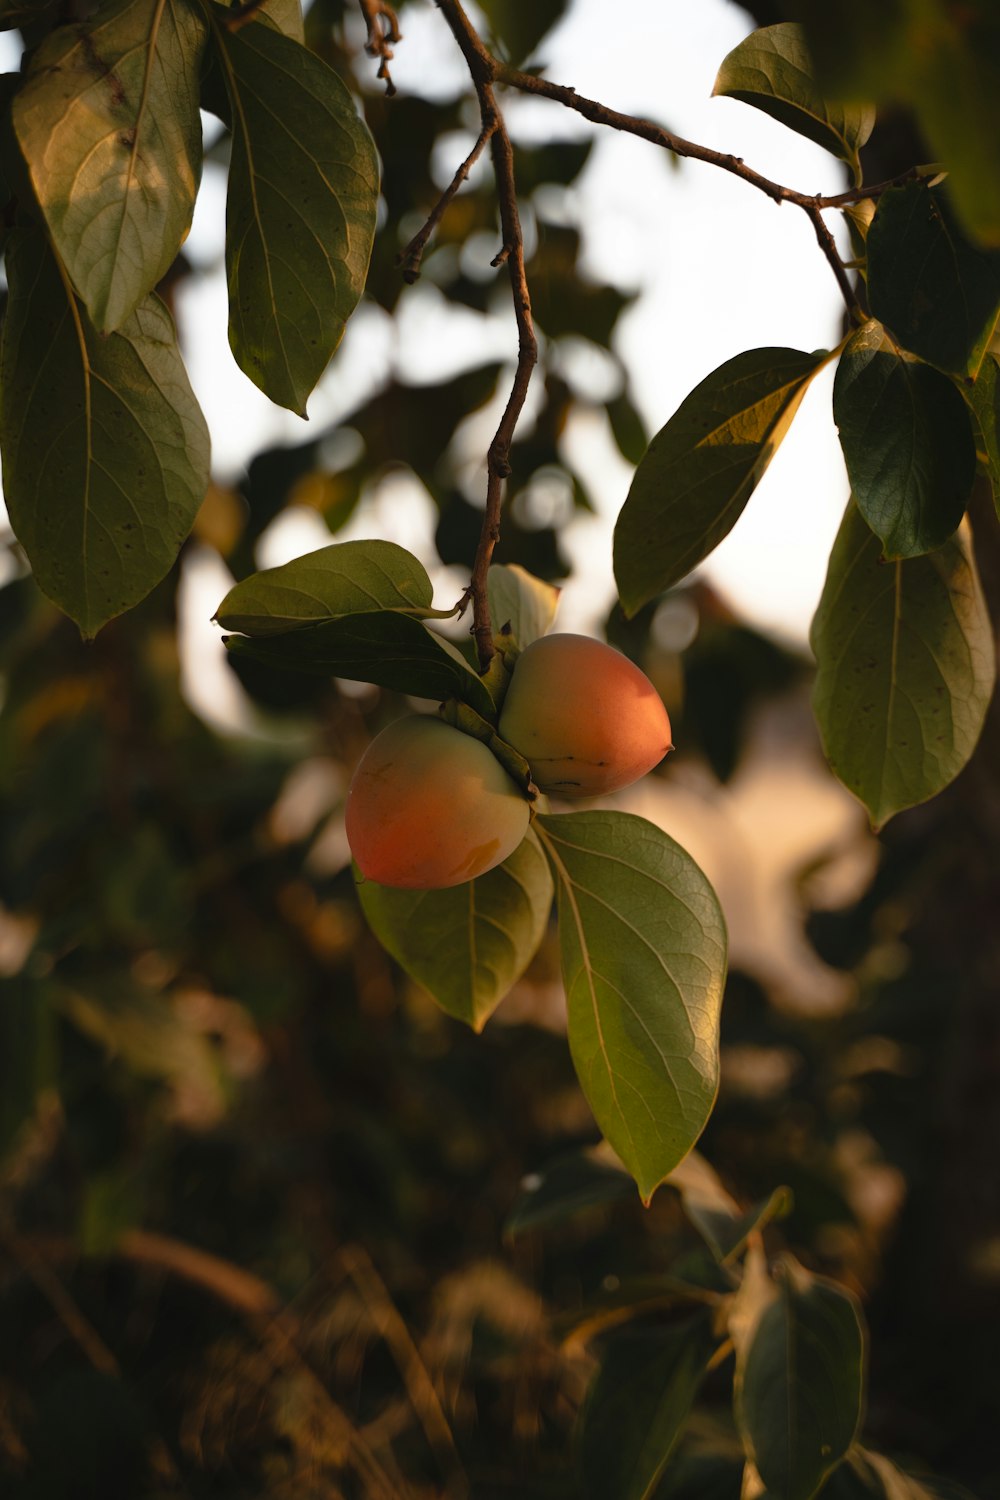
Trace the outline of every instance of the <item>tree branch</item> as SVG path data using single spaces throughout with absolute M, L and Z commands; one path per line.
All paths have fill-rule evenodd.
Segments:
M 510 396 L 487 454 L 487 486 L 486 507 L 473 566 L 469 592 L 473 607 L 473 629 L 480 669 L 485 671 L 494 654 L 492 629 L 487 592 L 487 573 L 500 533 L 500 517 L 504 482 L 510 473 L 510 449 L 517 422 L 523 408 L 538 353 L 526 274 L 511 142 L 495 98 L 492 84 L 499 66 L 477 35 L 459 0 L 435 0 L 465 58 L 479 101 L 483 135 L 489 140 L 496 179 L 502 238 L 502 245 L 492 264 L 507 266 L 518 333 L 518 358 Z
M 422 255 L 427 243 L 451 202 L 468 176 L 496 128 L 496 119 L 489 126 L 484 125 L 472 150 L 457 170 L 451 182 L 442 195 L 422 227 L 397 258 L 397 264 L 401 267 L 404 280 L 411 284 L 419 278 Z

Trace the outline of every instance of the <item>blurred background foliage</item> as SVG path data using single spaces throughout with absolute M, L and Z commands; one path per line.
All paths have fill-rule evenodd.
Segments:
M 407 705 L 390 693 L 278 674 L 241 658 L 230 663 L 253 707 L 249 731 L 211 729 L 185 699 L 177 603 L 185 562 L 138 608 L 85 645 L 24 576 L 12 541 L 0 598 L 0 1068 L 0 1490 L 18 1500 L 159 1497 L 570 1497 L 582 1493 L 573 1429 L 603 1346 L 691 1316 L 674 1283 L 713 1287 L 717 1271 L 669 1187 L 645 1211 L 583 1155 L 597 1140 L 561 1035 L 557 953 L 551 940 L 480 1039 L 446 1018 L 396 971 L 364 926 L 354 897 L 340 812 L 350 771 L 372 734 Z M 821 763 L 808 710 L 809 662 L 741 621 L 698 581 L 606 630 L 656 681 L 676 722 L 677 757 L 625 804 L 662 821 L 700 859 L 720 891 L 733 934 L 733 968 L 723 1013 L 723 1089 L 701 1149 L 743 1204 L 789 1186 L 793 1206 L 768 1237 L 861 1295 L 872 1332 L 867 1438 L 906 1466 L 949 1473 L 983 1498 L 1000 1491 L 993 1427 L 1000 1394 L 994 1339 L 1000 1304 L 1000 1038 L 995 993 L 1000 964 L 1000 723 L 995 709 L 973 765 L 943 797 L 894 821 L 877 845 Z M 253 570 L 260 537 L 289 505 L 311 506 L 336 535 L 381 478 L 405 465 L 435 501 L 439 561 L 467 569 L 479 528 L 479 470 L 461 436 L 508 378 L 495 361 L 429 385 L 391 378 L 338 428 L 256 456 L 240 485 L 211 491 L 190 547 L 215 550 L 238 578 Z M 595 403 L 574 381 L 566 346 L 596 348 L 620 377 L 604 408 L 623 457 L 634 463 L 646 439 L 613 338 L 628 295 L 588 278 L 565 196 L 587 161 L 588 143 L 556 141 L 518 152 L 536 317 L 546 340 L 537 415 L 516 440 L 500 557 L 556 582 L 567 575 L 559 528 L 591 500 L 560 439 L 573 408 Z M 367 296 L 391 314 L 405 290 L 395 261 L 440 189 L 430 165 L 469 122 L 468 100 L 385 99 L 344 21 L 346 0 L 316 0 L 308 15 L 309 43 L 357 85 L 384 162 L 384 212 Z M 506 310 L 506 283 L 482 269 L 498 246 L 492 187 L 486 179 L 458 196 L 425 258 L 423 276 L 450 304 Z M 709 1377 L 658 1500 L 738 1500 L 741 1466 L 725 1364 Z M 566 4 L 483 0 L 499 51 L 528 58 Z M 1000 602 L 1000 561 L 980 528 L 981 562 L 992 604 Z M 903 156 L 915 141 L 903 114 L 886 137 Z M 654 1305 L 615 1331 L 617 1314 L 654 1296 Z M 196 273 L 179 262 L 165 292 Z

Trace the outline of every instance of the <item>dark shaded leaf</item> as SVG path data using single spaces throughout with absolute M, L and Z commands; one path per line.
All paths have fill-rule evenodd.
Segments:
M 851 501 L 833 547 L 823 594 L 812 627 L 811 640 L 819 669 L 812 698 L 827 758 L 838 777 L 865 804 L 877 828 L 898 812 L 930 798 L 945 787 L 966 764 L 978 740 L 994 684 L 993 636 L 967 533 L 960 531 L 953 540 L 924 557 L 883 564 L 880 544 Z
M 797 23 L 785 22 L 754 31 L 725 57 L 716 79 L 712 94 L 736 98 L 757 108 L 838 157 L 850 166 L 856 185 L 863 179 L 858 150 L 866 143 L 874 126 L 875 112 L 869 105 L 839 104 L 824 97 L 816 81 L 803 29 Z
M 304 416 L 307 398 L 325 368 L 362 293 L 371 252 L 378 192 L 378 167 L 373 142 L 339 76 L 310 51 L 265 24 L 254 23 L 231 32 L 216 17 L 213 32 L 232 111 L 233 139 L 227 210 L 227 268 L 230 298 L 230 342 L 239 366 L 274 401 Z
M 590 1152 L 579 1152 L 555 1159 L 521 1181 L 521 1191 L 512 1208 L 505 1225 L 505 1234 L 512 1238 L 529 1231 L 556 1225 L 586 1210 L 634 1194 L 632 1180 L 620 1167 L 602 1160 Z
M 53 1013 L 42 986 L 20 975 L 5 978 L 3 1002 L 0 1006 L 0 1055 L 3 1059 L 4 1085 L 0 1103 L 0 1160 L 6 1152 L 22 1127 L 34 1114 L 43 1091 L 54 1086 L 56 1074 L 56 1033 Z
M 735 1410 L 748 1453 L 770 1493 L 784 1500 L 811 1500 L 852 1445 L 863 1415 L 865 1336 L 857 1300 L 837 1284 L 810 1274 L 789 1256 L 784 1258 L 774 1283 L 761 1292 L 745 1335 L 737 1339 Z
M 204 498 L 209 476 L 209 435 L 182 364 L 170 315 L 156 296 L 147 298 L 119 332 L 103 338 L 94 331 L 63 280 L 40 232 L 16 229 L 8 242 L 7 265 L 10 293 L 0 352 L 0 421 L 6 498 L 14 530 L 28 555 L 38 584 L 89 636 L 146 595 L 169 570 Z
M 536 0 L 530 5 L 525 5 L 522 0 L 482 0 L 481 8 L 489 21 L 491 28 L 504 44 L 510 62 L 519 63 L 525 60 L 535 49 L 544 36 L 555 26 L 566 10 L 567 0 Z
M 955 375 L 975 377 L 1000 314 L 1000 251 L 984 251 L 970 241 L 956 221 L 943 190 L 915 183 L 883 193 L 867 237 L 869 303 L 874 316 L 890 329 L 905 349 Z
M 186 0 L 119 0 L 82 24 L 57 27 L 32 57 L 27 79 L 14 100 L 14 125 L 53 243 L 96 328 L 103 332 L 119 329 L 168 270 L 189 229 L 201 171 L 202 140 L 199 113 L 199 77 L 206 32 L 203 20 Z
M 537 838 L 530 829 L 521 844 L 505 862 L 476 879 L 445 889 L 424 891 L 389 888 L 355 875 L 361 905 L 376 937 L 412 979 L 426 988 L 442 1009 L 479 1032 L 502 999 L 516 983 L 542 941 L 552 904 L 554 885 Z
M 274 666 L 374 683 L 400 692 L 441 700 L 456 696 L 490 721 L 496 713 L 487 687 L 455 648 L 411 616 L 385 611 L 352 615 L 261 639 L 233 635 L 223 638 L 228 649 Z
M 961 395 L 948 378 L 927 364 L 905 357 L 877 321 L 871 320 L 855 333 L 845 348 L 835 379 L 833 409 L 852 489 L 861 514 L 882 540 L 887 557 L 915 557 L 938 547 L 954 533 L 964 514 L 975 475 L 975 449 L 969 415 Z
M 828 357 L 779 347 L 749 351 L 723 364 L 695 388 L 653 440 L 638 467 L 615 529 L 614 567 L 623 609 L 630 616 L 654 596 L 676 583 L 708 556 L 736 523 L 771 458 L 788 429 L 808 385 Z
M 680 1324 L 632 1329 L 614 1334 L 607 1342 L 600 1368 L 582 1412 L 577 1435 L 581 1478 L 585 1495 L 596 1500 L 649 1500 L 670 1458 L 716 1344 L 709 1313 L 701 1313 Z
M 635 1178 L 644 1202 L 693 1145 L 711 1112 L 718 1084 L 718 1022 L 726 963 L 726 931 L 717 899 L 703 873 L 681 847 L 649 822 L 628 814 L 595 811 L 539 817 L 535 822 L 556 876 L 563 975 L 567 994 L 569 1042 L 578 1077 L 603 1134 Z

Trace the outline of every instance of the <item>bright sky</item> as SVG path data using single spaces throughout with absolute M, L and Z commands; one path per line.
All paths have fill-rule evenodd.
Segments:
M 618 350 L 633 374 L 635 395 L 652 434 L 697 382 L 728 357 L 757 346 L 830 347 L 839 338 L 840 306 L 836 285 L 804 214 L 787 205 L 780 209 L 750 187 L 710 166 L 689 162 L 672 171 L 664 154 L 638 139 L 598 131 L 558 105 L 516 97 L 504 102 L 515 142 L 594 134 L 599 144 L 569 202 L 582 218 L 587 259 L 595 274 L 642 294 L 619 324 Z M 838 192 L 845 184 L 839 165 L 825 153 L 741 102 L 710 98 L 714 76 L 723 57 L 752 27 L 748 14 L 726 0 L 661 0 L 642 9 L 641 28 L 616 24 L 608 0 L 574 0 L 569 16 L 542 46 L 547 76 L 626 112 L 645 115 L 696 141 L 737 154 L 770 177 L 806 191 Z M 816 379 L 792 428 L 735 530 L 706 566 L 706 574 L 753 620 L 802 642 L 821 589 L 827 556 L 848 492 L 830 409 L 831 372 Z M 192 381 L 209 421 L 217 477 L 231 480 L 262 445 L 301 442 L 309 431 L 298 418 L 275 407 L 237 370 L 228 350 L 222 256 L 225 182 L 223 171 L 209 164 L 187 249 L 206 274 L 187 286 L 177 309 Z M 429 381 L 457 367 L 515 353 L 513 315 L 482 318 L 467 310 L 449 310 L 426 281 L 404 292 L 395 324 L 376 307 L 362 306 L 309 406 L 310 420 L 323 427 L 342 416 L 395 368 L 411 379 Z M 575 463 L 583 467 L 601 514 L 571 520 L 563 546 L 575 569 L 559 611 L 561 628 L 596 628 L 614 596 L 610 535 L 631 479 L 601 416 L 577 422 L 565 438 Z M 431 0 L 415 0 L 401 9 L 404 39 L 397 49 L 392 73 L 399 91 L 450 96 L 469 83 L 451 36 Z M 432 564 L 434 515 L 425 493 L 396 479 L 375 494 L 339 538 L 379 535 L 399 540 Z M 210 650 L 207 621 L 227 586 L 224 570 L 203 553 L 184 589 L 202 667 Z M 281 517 L 264 539 L 258 562 L 267 566 L 324 544 L 330 537 L 314 512 Z M 608 375 L 599 359 L 570 356 L 569 373 L 601 394 Z M 470 464 L 482 470 L 488 431 L 465 433 Z M 438 571 L 438 603 L 453 603 L 463 579 Z M 444 184 L 473 137 L 438 163 Z M 0 65 L 17 66 L 13 38 L 0 35 Z

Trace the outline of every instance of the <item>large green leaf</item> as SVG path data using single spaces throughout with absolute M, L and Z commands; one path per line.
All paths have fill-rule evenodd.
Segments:
M 733 527 L 790 424 L 809 383 L 829 356 L 781 348 L 765 348 L 746 352 L 720 366 L 693 390 L 651 443 L 637 470 L 615 530 L 614 566 L 623 608 L 630 616 L 651 599 L 683 578 L 717 546 Z
M 577 1437 L 583 1494 L 597 1500 L 650 1500 L 671 1456 L 718 1340 L 713 1337 L 710 1313 L 704 1311 L 678 1324 L 637 1328 L 615 1334 L 607 1343 L 599 1370 L 581 1414 Z
M 546 633 L 553 622 L 558 604 L 559 588 L 531 574 L 517 564 L 492 566 L 487 574 L 488 594 L 493 630 L 497 633 L 508 628 L 517 645 L 523 648 Z
M 726 964 L 726 931 L 718 900 L 705 876 L 686 852 L 653 824 L 631 815 L 604 810 L 538 817 L 536 824 L 556 875 L 563 974 L 567 994 L 569 1042 L 576 1072 L 603 1134 L 635 1178 L 645 1201 L 694 1144 L 711 1112 L 718 1084 L 718 1026 Z
M 457 696 L 488 721 L 495 719 L 494 705 L 487 688 L 456 648 L 411 616 L 389 611 L 372 612 L 350 615 L 263 638 L 233 636 L 223 637 L 228 650 L 276 667 L 369 682 L 401 692 L 441 700 Z
M 1000 366 L 995 355 L 988 354 L 981 367 L 976 381 L 970 386 L 964 385 L 963 390 L 974 418 L 977 441 L 977 456 L 984 467 L 991 483 L 995 508 L 1000 516 Z
M 975 377 L 1000 314 L 1000 251 L 985 251 L 969 241 L 955 220 L 943 190 L 915 183 L 882 194 L 867 237 L 869 303 L 874 316 L 891 329 L 903 347 L 952 374 Z
M 455 611 L 435 611 L 431 605 L 433 589 L 425 568 L 409 551 L 393 543 L 374 539 L 329 545 L 274 568 L 255 573 L 232 588 L 220 605 L 215 618 L 226 629 L 261 638 L 348 615 L 377 611 L 398 611 L 418 617 L 444 617 Z
M 0 352 L 0 423 L 5 493 L 14 531 L 28 555 L 39 586 L 91 637 L 108 621 L 142 599 L 169 570 L 203 500 L 209 478 L 209 440 L 204 420 L 187 380 L 170 315 L 155 295 L 145 299 L 119 332 L 103 337 L 94 331 L 63 278 L 40 232 L 21 229 L 12 232 L 7 249 L 9 299 Z
M 33 55 L 26 82 L 14 100 L 13 116 L 17 137 L 29 167 L 32 184 L 57 251 L 95 326 L 103 332 L 119 329 L 170 267 L 189 229 L 200 176 L 202 141 L 199 111 L 199 77 L 206 30 L 203 20 L 186 0 L 118 0 L 82 24 L 57 27 Z
M 958 527 L 968 502 L 975 474 L 975 447 L 967 405 L 950 379 L 928 365 L 903 355 L 879 322 L 870 319 L 849 341 L 839 364 L 834 387 L 833 409 L 854 497 L 869 526 L 879 535 L 888 557 L 914 557 L 941 545 Z
M 856 185 L 863 180 L 858 151 L 867 142 L 875 122 L 875 109 L 862 104 L 839 104 L 823 97 L 815 78 L 803 28 L 796 23 L 785 22 L 754 31 L 725 57 L 716 79 L 712 94 L 736 98 L 758 108 L 846 162 L 851 167 Z
M 304 416 L 307 398 L 325 368 L 362 293 L 371 252 L 378 195 L 378 166 L 373 142 L 343 82 L 318 56 L 268 25 L 256 22 L 230 32 L 212 7 L 217 53 L 231 105 L 233 140 L 228 192 L 226 257 L 230 300 L 230 343 L 240 368 L 274 401 Z
M 831 553 L 828 575 L 810 636 L 819 669 L 812 698 L 827 757 L 838 778 L 865 804 L 877 828 L 901 810 L 926 800 L 942 790 L 966 764 L 978 739 L 994 684 L 993 636 L 966 531 L 927 556 L 884 564 L 881 545 L 851 501 Z
M 481 877 L 449 889 L 418 891 L 389 888 L 356 876 L 360 902 L 374 934 L 410 977 L 426 988 L 444 1011 L 480 1031 L 496 1007 L 520 977 L 542 940 L 552 906 L 553 886 L 548 864 L 532 830 L 508 859 Z
M 260 13 L 271 19 L 277 28 L 285 35 L 300 43 L 305 43 L 304 24 L 301 0 L 264 0 Z
M 810 1274 L 789 1256 L 780 1265 L 772 1295 L 764 1295 L 750 1319 L 747 1337 L 738 1338 L 734 1394 L 736 1415 L 749 1456 L 775 1500 L 811 1500 L 853 1443 L 861 1421 L 864 1391 L 865 1336 L 857 1302 L 843 1287 Z

